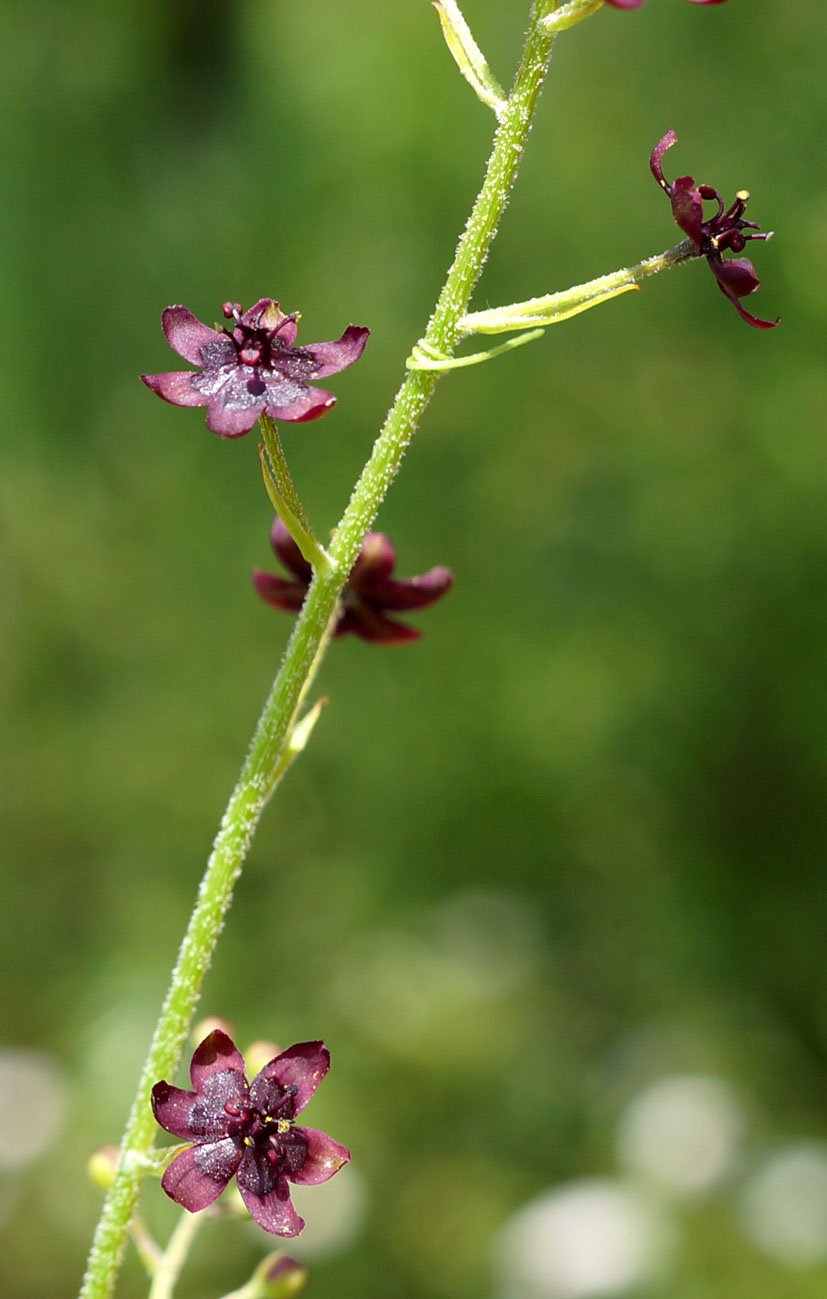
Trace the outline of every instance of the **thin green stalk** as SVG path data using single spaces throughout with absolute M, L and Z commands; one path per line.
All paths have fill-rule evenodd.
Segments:
M 187 1259 L 194 1239 L 203 1224 L 204 1214 L 193 1214 L 184 1210 L 157 1265 L 147 1299 L 171 1299 L 178 1279 Z
M 661 254 L 650 257 L 629 268 L 623 268 L 561 292 L 541 296 L 504 306 L 465 314 L 459 323 L 464 334 L 495 334 L 523 328 L 528 325 L 546 326 L 563 321 L 627 291 L 637 289 L 642 281 L 651 276 L 699 258 L 699 252 L 692 240 L 686 239 L 681 244 Z
M 118 1166 L 97 1227 L 81 1292 L 81 1299 L 106 1299 L 111 1293 L 143 1176 L 142 1159 L 152 1147 L 156 1129 L 148 1097 L 154 1081 L 175 1075 L 203 983 L 242 865 L 291 737 L 299 706 L 315 674 L 347 577 L 438 380 L 437 371 L 411 371 L 405 378 L 337 529 L 329 552 L 330 568 L 315 575 L 216 837 L 141 1077 L 124 1136 Z M 423 341 L 447 355 L 460 337 L 459 321 L 466 308 L 511 191 L 548 66 L 553 39 L 543 32 L 539 21 L 554 9 L 554 0 L 533 0 L 528 30 L 520 65 L 496 134 L 485 177 Z
M 266 490 L 274 507 L 307 561 L 316 570 L 325 571 L 328 566 L 327 554 L 317 539 L 294 486 L 284 454 L 276 423 L 263 413 L 259 420 L 264 440 L 264 450 L 260 449 L 262 468 Z

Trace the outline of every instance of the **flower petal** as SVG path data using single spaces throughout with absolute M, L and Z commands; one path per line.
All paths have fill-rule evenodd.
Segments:
M 201 322 L 185 306 L 175 305 L 165 309 L 162 315 L 162 326 L 168 342 L 182 357 L 196 365 L 202 365 L 201 348 L 210 343 L 214 343 L 219 333 Z
M 349 632 L 355 634 L 364 640 L 384 644 L 401 644 L 420 639 L 422 634 L 419 630 L 385 616 L 364 602 L 360 600 L 358 604 L 345 609 L 334 634 L 338 637 Z
M 708 258 L 709 264 L 719 283 L 724 289 L 728 296 L 743 297 L 755 291 L 759 286 L 760 282 L 750 261 L 745 258 L 733 258 L 718 261 Z
M 294 581 L 290 581 L 254 568 L 251 575 L 254 587 L 260 596 L 270 605 L 281 610 L 293 613 L 300 612 L 307 593 L 307 584 Z
M 243 407 L 225 405 L 219 400 L 210 401 L 206 422 L 208 429 L 219 436 L 233 438 L 242 436 L 252 429 L 265 407 L 263 398 L 259 401 Z
M 409 579 L 388 581 L 370 589 L 370 602 L 383 610 L 403 611 L 426 607 L 442 597 L 454 585 L 454 576 L 451 570 L 444 566 L 436 566 L 424 574 Z
M 742 307 L 738 299 L 754 292 L 759 286 L 760 282 L 749 259 L 743 258 L 731 258 L 718 261 L 708 258 L 708 262 L 724 295 L 731 301 L 743 319 L 754 327 L 764 329 L 774 328 L 780 321 L 780 317 L 773 321 L 767 321 L 751 314 Z
M 701 192 L 696 185 L 692 176 L 678 177 L 669 191 L 671 200 L 673 218 L 681 230 L 700 248 L 703 235 L 703 200 Z
M 268 399 L 264 410 L 271 418 L 288 422 L 306 422 L 319 418 L 328 412 L 335 405 L 336 399 L 330 392 L 320 389 L 312 389 L 302 384 L 303 391 L 294 399 L 282 405 Z
M 321 378 L 337 373 L 353 364 L 361 357 L 370 333 L 368 328 L 349 325 L 339 340 L 311 345 L 302 350 L 311 356 L 319 368 L 314 372 L 314 379 Z
M 321 1040 L 294 1045 L 271 1061 L 260 1071 L 251 1085 L 251 1098 L 255 1098 L 257 1082 L 265 1080 L 274 1080 L 282 1087 L 296 1086 L 297 1090 L 294 1105 L 294 1113 L 298 1113 L 306 1106 L 329 1069 L 330 1059 L 329 1051 Z
M 373 587 L 376 583 L 385 582 L 391 577 L 395 564 L 395 554 L 393 545 L 387 535 L 377 532 L 369 532 L 365 538 L 348 581 L 349 586 L 361 590 Z
M 299 1170 L 288 1174 L 289 1179 L 296 1184 L 315 1185 L 327 1181 L 347 1163 L 351 1157 L 349 1149 L 338 1144 L 326 1134 L 319 1131 L 300 1127 L 293 1129 L 307 1141 L 307 1154 L 304 1162 Z
M 195 1092 L 174 1087 L 162 1081 L 152 1087 L 151 1104 L 156 1121 L 169 1133 L 183 1139 L 194 1139 L 190 1125 L 191 1110 L 198 1097 Z
M 154 375 L 141 375 L 142 381 L 154 392 L 168 402 L 181 406 L 200 406 L 208 403 L 209 397 L 194 389 L 191 382 L 196 372 L 189 371 L 185 372 L 172 372 Z
M 664 177 L 661 164 L 664 153 L 677 142 L 677 135 L 673 129 L 669 129 L 654 147 L 650 156 L 650 168 L 656 180 L 667 193 L 671 193 L 671 188 Z
M 270 540 L 272 548 L 285 567 L 304 583 L 309 583 L 312 577 L 312 568 L 302 554 L 297 544 L 280 517 L 276 515 L 270 531 Z
M 274 1189 L 264 1194 L 260 1194 L 239 1182 L 239 1190 L 243 1201 L 254 1220 L 265 1230 L 272 1234 L 284 1237 L 293 1237 L 299 1235 L 304 1228 L 305 1222 L 297 1213 L 290 1199 L 289 1183 L 282 1177 Z
M 240 1075 L 241 1082 L 246 1090 L 246 1071 L 243 1057 L 227 1034 L 217 1028 L 199 1044 L 192 1058 L 190 1069 L 190 1075 L 193 1088 L 198 1092 L 202 1092 L 208 1079 L 217 1074 L 228 1071 Z
M 193 1146 L 176 1157 L 165 1171 L 161 1183 L 163 1190 L 178 1204 L 192 1212 L 196 1212 L 207 1207 L 215 1201 L 224 1189 L 237 1169 L 241 1159 L 241 1154 L 233 1141 L 227 1138 L 222 1141 Z

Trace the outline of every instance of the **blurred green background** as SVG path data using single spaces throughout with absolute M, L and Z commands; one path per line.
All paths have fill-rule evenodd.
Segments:
M 477 308 L 568 286 L 669 247 L 678 236 L 646 161 L 667 127 L 680 135 L 665 170 L 754 195 L 748 214 L 778 236 L 752 250 L 762 286 L 750 308 L 783 324 L 771 334 L 748 329 L 698 264 L 548 332 L 542 342 L 443 381 L 381 515 L 405 576 L 445 562 L 457 572 L 456 591 L 417 619 L 425 640 L 395 651 L 343 639 L 330 654 L 318 689 L 331 697 L 312 743 L 265 816 L 208 981 L 202 1010 L 231 1019 L 240 1042 L 326 1037 L 334 1068 L 308 1119 L 354 1149 L 354 1166 L 305 1202 L 309 1231 L 290 1251 L 311 1262 L 314 1298 L 576 1299 L 641 1292 L 680 1299 L 823 1297 L 827 1276 L 827 986 L 824 849 L 827 826 L 827 444 L 824 437 L 825 13 L 821 0 L 739 0 L 712 10 L 654 0 L 633 15 L 606 10 L 561 40 L 516 191 L 474 302 Z M 303 313 L 300 343 L 337 337 L 349 320 L 374 330 L 364 360 L 332 383 L 340 404 L 326 421 L 283 430 L 293 474 L 321 531 L 335 524 L 439 287 L 487 157 L 492 120 L 457 74 L 426 1 L 47 0 L 0 16 L 4 218 L 0 276 L 8 328 L 4 352 L 3 545 L 3 1021 L 0 1057 L 0 1291 L 19 1299 L 75 1293 L 100 1199 L 83 1174 L 89 1151 L 118 1137 L 206 853 L 290 626 L 251 592 L 249 568 L 272 566 L 254 439 L 224 443 L 205 431 L 203 415 L 162 405 L 137 375 L 177 367 L 158 326 L 162 307 L 180 301 L 211 322 L 224 301 L 272 296 Z M 218 1222 L 205 1229 L 180 1295 L 209 1299 L 241 1284 L 271 1241 L 251 1227 Z M 517 58 L 528 1 L 466 0 L 465 13 L 503 80 Z M 165 1232 L 176 1216 L 152 1183 L 145 1212 Z M 131 1252 L 119 1293 L 143 1296 L 146 1284 Z

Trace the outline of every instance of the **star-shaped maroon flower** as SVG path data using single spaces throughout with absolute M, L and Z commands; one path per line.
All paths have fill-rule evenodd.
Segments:
M 420 631 L 385 614 L 425 608 L 444 595 L 454 583 L 453 573 L 445 566 L 437 566 L 420 576 L 403 580 L 391 578 L 396 563 L 392 542 L 383 533 L 373 532 L 366 536 L 342 596 L 340 618 L 335 631 L 337 637 L 351 632 L 366 640 L 387 644 L 402 643 L 418 639 Z M 293 577 L 289 580 L 254 568 L 252 578 L 256 590 L 271 606 L 294 613 L 301 609 L 312 577 L 312 570 L 280 518 L 276 517 L 271 529 L 270 539 L 274 552 Z
M 673 216 L 678 226 L 695 245 L 700 255 L 705 257 L 722 291 L 747 323 L 761 329 L 773 328 L 780 320 L 766 321 L 751 314 L 742 307 L 739 300 L 755 291 L 760 283 L 750 259 L 737 257 L 723 258 L 724 251 L 741 252 L 749 239 L 768 240 L 773 232 L 758 233 L 760 226 L 743 218 L 749 196 L 747 191 L 738 192 L 732 205 L 725 210 L 724 200 L 716 189 L 707 185 L 696 185 L 692 176 L 679 177 L 671 185 L 664 177 L 661 164 L 664 153 L 677 142 L 676 132 L 669 130 L 656 145 L 650 157 L 650 167 L 655 178 L 670 198 Z M 717 212 L 705 221 L 703 215 L 704 200 L 717 203 Z
M 141 376 L 144 382 L 165 401 L 182 406 L 208 406 L 207 428 L 223 437 L 238 437 L 248 432 L 263 412 L 275 420 L 302 422 L 319 418 L 335 405 L 335 397 L 325 390 L 310 388 L 310 383 L 341 371 L 360 359 L 370 330 L 350 325 L 338 340 L 296 348 L 296 315 L 284 316 L 275 300 L 263 299 L 242 314 L 239 304 L 225 303 L 222 308 L 225 318 L 234 322 L 232 328 L 213 329 L 199 321 L 185 306 L 169 306 L 162 314 L 162 326 L 171 347 L 200 370 Z
M 614 7 L 628 10 L 640 7 L 646 0 L 606 0 L 606 2 Z M 700 4 L 714 4 L 723 3 L 725 0 L 690 0 L 691 3 Z
M 291 1203 L 289 1183 L 315 1185 L 330 1179 L 350 1158 L 350 1152 L 323 1133 L 295 1124 L 295 1119 L 310 1100 L 329 1068 L 329 1052 L 322 1041 L 297 1044 L 268 1062 L 248 1085 L 243 1057 L 227 1035 L 216 1029 L 195 1049 L 190 1068 L 192 1092 L 159 1081 L 152 1089 L 152 1109 L 159 1124 L 174 1136 L 195 1143 L 174 1158 L 163 1175 L 162 1187 L 173 1200 L 193 1213 L 212 1205 L 235 1174 L 241 1197 L 254 1220 L 269 1233 L 286 1237 L 298 1236 L 305 1224 Z

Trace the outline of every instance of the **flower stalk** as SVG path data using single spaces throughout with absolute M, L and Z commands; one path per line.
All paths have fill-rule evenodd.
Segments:
M 265 487 L 272 505 L 283 521 L 305 560 L 315 569 L 322 571 L 330 567 L 330 562 L 327 553 L 316 537 L 293 484 L 275 422 L 269 416 L 262 414 L 259 421 L 264 441 L 258 446 Z
M 664 270 L 673 268 L 695 258 L 700 254 L 688 238 L 673 249 L 644 260 L 630 268 L 624 268 L 561 292 L 537 297 L 503 307 L 467 313 L 460 318 L 460 326 L 466 333 L 495 334 L 532 326 L 545 326 L 561 322 L 626 292 L 638 289 L 641 281 Z
M 194 1241 L 203 1224 L 203 1215 L 192 1215 L 185 1211 L 181 1216 L 171 1236 L 166 1249 L 157 1261 L 147 1299 L 171 1299 L 180 1274 L 185 1264 Z

